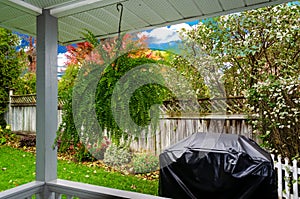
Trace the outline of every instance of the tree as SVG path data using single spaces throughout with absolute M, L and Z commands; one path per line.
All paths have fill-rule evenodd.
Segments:
M 35 94 L 36 92 L 36 73 L 34 72 L 25 72 L 27 73 L 22 73 L 16 81 L 13 87 L 14 91 L 14 94 L 18 95 Z
M 299 156 L 300 152 L 299 147 L 299 126 L 297 121 L 299 120 L 299 104 L 297 98 L 299 98 L 299 88 L 298 88 L 300 64 L 300 36 L 299 25 L 300 11 L 299 4 L 288 3 L 275 6 L 262 8 L 224 16 L 205 21 L 200 23 L 195 30 L 185 31 L 182 33 L 201 50 L 202 57 L 212 57 L 223 73 L 222 79 L 226 89 L 226 95 L 238 95 L 245 94 L 248 100 L 249 107 L 251 111 L 250 119 L 254 125 L 254 132 L 261 136 L 266 147 L 275 152 L 283 154 L 291 157 Z
M 13 88 L 14 92 L 14 94 L 18 95 L 35 94 L 36 92 L 36 39 L 31 36 L 20 34 L 18 34 L 19 39 L 19 43 L 16 49 L 21 53 L 21 58 L 23 62 L 21 69 L 21 73 L 19 77 L 14 84 Z
M 94 35 L 90 31 L 86 30 L 83 34 L 87 41 L 81 42 L 75 45 L 71 45 L 67 46 L 67 53 L 66 53 L 68 61 L 67 60 L 67 65 L 82 65 L 84 62 L 91 61 L 97 62 L 98 64 L 102 64 L 106 61 L 117 57 L 117 53 L 121 53 L 118 51 L 130 51 L 130 49 L 146 49 L 146 44 L 145 42 L 146 38 L 145 36 L 138 38 L 136 34 L 127 34 L 121 35 L 120 39 L 116 37 L 109 38 L 100 40 L 96 39 Z M 98 46 L 100 46 L 99 50 L 99 54 L 92 51 Z
M 26 52 L 28 60 L 28 72 L 31 73 L 36 73 L 36 40 L 31 36 L 30 36 L 27 38 L 29 42 L 28 50 Z
M 189 40 L 194 45 L 192 49 L 196 46 L 202 55 L 212 57 L 215 61 L 225 73 L 224 78 L 227 95 L 239 95 L 258 82 L 266 80 L 269 76 L 284 77 L 295 74 L 299 68 L 297 60 L 299 57 L 299 28 L 298 24 L 299 6 L 298 4 L 291 6 L 283 3 L 282 5 L 252 10 L 236 14 L 227 15 L 202 22 L 197 26 L 197 29 L 183 32 Z
M 22 67 L 24 67 L 24 61 L 22 51 L 18 52 L 16 51 L 16 47 L 18 44 L 18 37 L 10 31 L 6 29 L 0 28 L 0 124 L 3 128 L 6 124 L 4 118 L 4 114 L 7 108 L 8 100 L 8 93 L 9 89 L 13 87 L 17 79 L 20 75 Z
M 215 35 L 219 28 L 216 25 L 216 19 L 210 19 L 205 21 L 205 24 L 203 23 L 198 24 L 197 29 L 187 30 L 183 29 L 180 33 L 182 40 L 181 47 L 182 51 L 181 53 L 182 55 L 174 60 L 175 66 L 179 63 L 184 63 L 184 67 L 180 68 L 191 68 L 194 74 L 192 79 L 190 78 L 194 85 L 198 85 L 196 89 L 200 98 L 207 97 L 211 98 L 218 97 L 226 97 L 226 92 L 224 86 L 224 82 L 222 78 L 223 74 L 223 68 L 224 64 L 219 58 L 219 53 L 213 52 L 214 44 L 213 45 L 214 37 L 217 38 L 220 36 Z
M 187 59 L 185 55 L 181 56 L 175 54 L 170 62 L 171 68 L 172 68 L 177 71 L 184 77 L 187 82 L 191 84 L 190 88 L 184 86 L 187 86 L 183 84 L 179 88 L 185 90 L 186 93 L 190 93 L 195 92 L 195 95 L 196 93 L 198 99 L 210 97 L 210 94 L 209 89 L 205 82 L 203 75 L 199 71 L 189 60 L 191 59 Z M 174 78 L 173 82 L 177 81 Z
M 76 44 L 76 46 L 70 45 L 67 46 L 67 51 L 66 56 L 68 61 L 67 61 L 66 65 L 73 65 L 82 64 L 92 51 L 94 48 L 94 47 L 90 42 L 84 41 L 86 42 L 81 42 Z

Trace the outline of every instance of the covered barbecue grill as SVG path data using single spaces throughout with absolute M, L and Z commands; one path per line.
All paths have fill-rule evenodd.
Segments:
M 159 195 L 176 199 L 204 199 L 208 198 L 219 199 L 277 199 L 277 187 L 276 174 L 271 156 L 257 144 L 252 140 L 244 136 L 231 134 L 205 133 L 196 133 L 170 147 L 160 154 L 160 166 Z

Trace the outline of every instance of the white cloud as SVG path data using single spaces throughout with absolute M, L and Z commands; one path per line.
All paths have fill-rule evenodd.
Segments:
M 150 43 L 158 44 L 161 43 L 167 43 L 172 41 L 176 41 L 180 40 L 180 39 L 177 33 L 174 31 L 166 27 L 161 27 L 163 28 L 158 28 L 154 29 L 149 32 L 146 32 L 146 31 L 139 34 L 141 36 L 145 35 L 146 36 L 147 36 L 149 44 Z
M 144 36 L 145 36 L 148 38 L 148 42 L 154 44 L 166 43 L 171 42 L 178 41 L 182 40 L 180 39 L 178 31 L 179 31 L 184 28 L 184 29 L 189 30 L 193 28 L 189 25 L 185 23 L 181 23 L 181 24 L 172 25 L 168 27 L 163 27 L 154 29 L 150 31 L 146 31 L 142 32 L 138 35 L 139 37 Z
M 57 62 L 58 66 L 65 66 L 67 61 L 67 56 L 66 58 L 65 53 L 59 53 L 57 56 Z
M 180 23 L 182 24 L 178 24 L 170 26 L 170 29 L 175 31 L 179 31 L 183 29 L 190 30 L 193 28 L 188 24 L 186 23 Z

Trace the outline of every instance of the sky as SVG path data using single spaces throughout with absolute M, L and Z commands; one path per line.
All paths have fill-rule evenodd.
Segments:
M 197 20 L 195 21 L 188 22 L 186 23 L 182 23 L 174 25 L 158 28 L 145 31 L 139 33 L 138 36 L 142 36 L 144 35 L 148 37 L 147 41 L 149 48 L 153 49 L 166 50 L 170 50 L 170 49 L 174 50 L 178 49 L 178 45 L 180 42 L 180 38 L 178 32 L 180 29 L 184 28 L 188 30 L 193 28 L 199 21 Z M 58 66 L 63 66 L 66 61 L 66 57 L 65 59 L 64 53 L 66 53 L 66 47 L 64 46 L 60 46 L 59 44 L 58 49 Z
M 177 48 L 178 44 L 178 42 L 180 42 L 178 31 L 182 29 L 183 28 L 189 30 L 193 28 L 199 21 L 197 20 L 198 21 L 194 21 L 186 23 L 182 23 L 174 25 L 158 28 L 147 31 L 142 32 L 138 35 L 143 35 L 147 36 L 148 40 L 149 46 L 152 49 L 156 49 L 165 50 L 171 48 Z
M 149 48 L 153 49 L 164 50 L 171 50 L 176 52 L 178 49 L 178 45 L 181 41 L 178 33 L 182 28 L 188 29 L 186 30 L 192 29 L 197 23 L 198 25 L 199 20 L 195 20 L 197 21 L 194 21 L 172 25 L 164 27 L 152 29 L 138 33 L 138 36 L 142 36 L 144 35 L 148 37 L 147 41 Z M 64 46 L 58 45 L 58 67 L 64 67 L 66 60 L 65 54 L 67 51 L 66 46 Z M 17 33 L 22 39 L 18 48 L 27 48 L 25 47 L 29 45 L 28 39 L 28 35 Z
M 149 30 L 139 33 L 140 36 L 145 35 L 146 35 L 148 39 L 149 47 L 152 49 L 163 49 L 168 48 L 174 44 L 168 45 L 167 44 L 169 43 L 176 42 L 180 41 L 180 39 L 177 31 L 181 30 L 182 28 L 189 29 L 190 29 L 199 22 L 198 20 L 190 22 L 184 23 L 158 28 Z M 58 52 L 61 53 L 65 53 L 66 51 L 66 47 L 64 46 L 59 46 L 58 48 Z

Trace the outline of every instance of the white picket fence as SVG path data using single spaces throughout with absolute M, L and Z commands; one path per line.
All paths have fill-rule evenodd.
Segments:
M 300 199 L 299 195 L 300 169 L 297 165 L 297 160 L 293 160 L 291 163 L 288 158 L 283 158 L 280 156 L 275 157 L 273 154 L 272 156 L 274 163 L 275 168 L 277 172 L 278 184 L 278 198 L 281 199 L 285 198 L 286 199 Z

